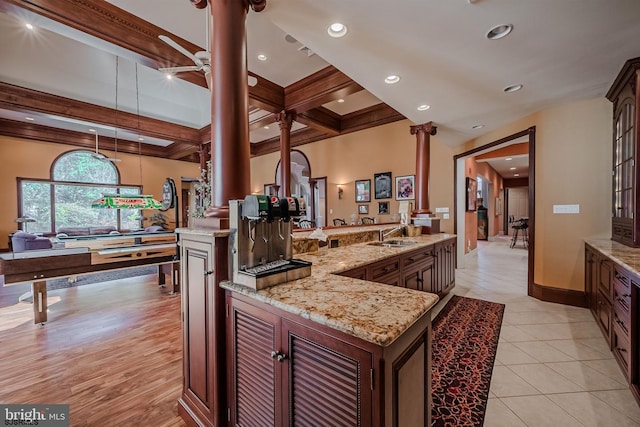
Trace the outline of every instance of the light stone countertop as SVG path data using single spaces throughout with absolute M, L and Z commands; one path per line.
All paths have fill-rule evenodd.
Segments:
M 388 346 L 438 302 L 438 296 L 434 294 L 341 276 L 333 274 L 427 246 L 455 236 L 450 234 L 439 234 L 400 238 L 404 240 L 416 241 L 414 245 L 396 248 L 372 246 L 365 243 L 330 249 L 321 250 L 317 253 L 299 255 L 295 258 L 312 262 L 311 276 L 256 291 L 247 287 L 223 281 L 221 287 L 242 294 L 292 313 L 381 346 Z
M 640 248 L 636 248 L 630 247 L 606 238 L 595 238 L 591 239 L 585 239 L 585 242 L 603 254 L 635 274 L 640 276 Z

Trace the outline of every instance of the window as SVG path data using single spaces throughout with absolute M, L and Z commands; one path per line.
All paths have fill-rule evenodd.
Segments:
M 119 186 L 119 173 L 114 163 L 94 158 L 91 151 L 75 150 L 62 155 L 55 160 L 51 170 L 51 180 L 43 180 L 18 178 L 19 196 L 19 216 L 28 216 L 34 218 L 36 222 L 29 225 L 29 231 L 53 233 L 63 227 L 113 226 L 119 229 L 139 229 L 141 224 L 141 211 L 136 209 L 125 209 L 119 210 L 91 208 L 91 202 L 105 194 L 140 194 L 140 186 Z

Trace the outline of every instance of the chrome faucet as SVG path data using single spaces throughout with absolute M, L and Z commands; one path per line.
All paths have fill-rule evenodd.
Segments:
M 386 232 L 380 228 L 379 233 L 379 241 L 385 241 L 383 240 L 398 231 L 404 230 L 404 225 L 399 225 L 388 231 Z

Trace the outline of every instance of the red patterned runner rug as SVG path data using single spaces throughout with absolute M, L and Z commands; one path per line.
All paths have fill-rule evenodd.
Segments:
M 433 400 L 432 419 L 432 426 L 483 426 L 490 384 L 505 305 L 482 300 L 453 296 L 433 322 L 432 396 Z

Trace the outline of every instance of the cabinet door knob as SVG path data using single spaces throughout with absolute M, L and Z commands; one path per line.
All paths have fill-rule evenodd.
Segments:
M 280 353 L 276 351 L 272 351 L 271 353 L 271 357 L 275 359 L 279 354 Z
M 283 353 L 279 353 L 276 358 L 278 362 L 283 362 L 286 358 L 287 360 L 287 355 Z
M 615 349 L 619 352 L 626 352 L 627 350 L 623 348 L 618 347 Z
M 205 271 L 204 274 L 206 276 L 208 276 L 214 273 L 215 272 L 211 270 L 209 271 Z

